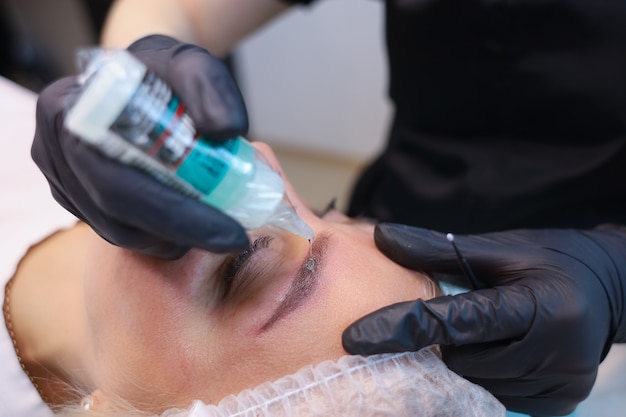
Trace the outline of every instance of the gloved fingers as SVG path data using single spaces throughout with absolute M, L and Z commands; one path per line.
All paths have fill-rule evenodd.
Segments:
M 156 238 L 183 247 L 196 247 L 218 253 L 230 252 L 243 249 L 249 244 L 248 237 L 242 226 L 233 219 L 216 209 L 194 198 L 189 197 L 157 181 L 148 174 L 137 169 L 119 163 L 82 146 L 68 161 L 74 171 L 87 173 L 79 179 L 100 213 L 94 213 L 94 217 L 100 215 L 104 223 L 109 219 L 115 219 L 119 224 L 119 237 L 124 242 L 112 242 L 121 246 L 134 248 L 142 242 L 128 242 L 134 239 L 132 229 L 136 229 L 139 236 L 149 234 Z M 115 232 L 110 220 L 106 230 L 110 236 Z M 98 223 L 93 217 L 91 222 Z
M 214 252 L 225 252 L 241 249 L 247 246 L 248 238 L 242 227 L 231 218 L 205 204 L 174 191 L 136 169 L 111 160 L 69 133 L 63 126 L 64 116 L 68 102 L 80 91 L 77 77 L 67 77 L 52 84 L 41 93 L 37 105 L 37 127 L 31 151 L 32 157 L 48 180 L 54 197 L 63 207 L 90 225 L 99 234 L 111 243 L 143 253 L 166 258 L 181 257 L 192 245 Z M 73 202 L 81 202 L 79 207 Z
M 564 368 L 559 370 L 549 369 L 555 373 L 542 372 L 546 367 L 542 368 L 545 357 L 554 353 L 542 349 L 541 353 L 544 357 L 530 359 L 538 363 L 527 363 L 530 352 L 523 354 L 517 349 L 508 356 L 508 361 L 497 361 L 492 363 L 487 356 L 490 352 L 496 354 L 501 351 L 500 357 L 505 356 L 508 349 L 503 343 L 499 348 L 491 348 L 488 343 L 482 347 L 486 350 L 482 355 L 484 359 L 479 358 L 479 363 L 473 368 L 484 367 L 490 369 L 489 375 L 482 376 L 474 376 L 463 368 L 457 370 L 450 367 L 451 370 L 469 380 L 484 387 L 499 397 L 514 396 L 529 398 L 544 395 L 550 392 L 554 393 L 561 391 L 556 397 L 564 397 L 565 390 L 571 401 L 580 401 L 588 395 L 594 383 L 597 372 L 593 370 L 586 372 L 577 372 L 573 369 Z M 442 348 L 444 362 L 449 365 L 450 359 L 448 351 L 458 348 Z M 530 368 L 538 371 L 535 378 L 526 378 Z M 462 353 L 458 355 L 469 363 L 476 355 L 468 355 L 465 359 Z M 479 349 L 478 344 L 474 349 Z M 515 360 L 510 358 L 520 358 Z
M 545 355 L 545 348 L 539 344 L 535 347 L 530 347 L 534 352 L 528 352 L 529 348 L 521 337 L 517 340 L 505 340 L 458 346 L 441 346 L 442 357 L 450 369 L 462 376 L 476 380 L 498 381 L 511 380 L 524 376 L 528 368 L 538 369 Z M 503 386 L 499 388 L 498 393 L 507 393 Z M 527 391 L 520 395 L 530 395 L 534 392 Z M 518 361 L 512 361 L 511 358 L 518 358 Z
M 495 233 L 479 235 L 454 235 L 454 242 L 468 262 L 474 274 L 479 281 L 494 285 L 512 281 L 522 276 L 518 272 L 535 268 L 542 261 L 533 242 L 525 240 L 524 230 L 499 234 Z M 383 223 L 376 226 L 374 237 L 378 248 L 388 257 L 397 263 L 411 269 L 432 273 L 460 274 L 462 273 L 456 253 L 445 234 L 426 229 L 390 223 Z
M 36 129 L 34 139 L 31 148 L 31 156 L 40 168 L 49 179 L 54 179 L 59 177 L 54 173 L 58 168 L 57 159 L 63 155 L 61 148 L 62 144 L 61 142 L 63 127 L 63 115 L 65 111 L 65 105 L 71 92 L 78 90 L 78 82 L 76 77 L 66 77 L 55 82 L 46 87 L 40 94 L 37 101 L 36 110 Z
M 448 346 L 460 346 L 469 344 L 520 338 L 529 331 L 536 314 L 536 300 L 528 287 L 511 285 L 450 296 L 400 303 L 385 307 L 361 318 L 344 330 L 342 341 L 345 349 L 352 354 L 368 354 L 392 352 L 414 351 L 433 344 Z
M 199 46 L 179 42 L 173 38 L 161 35 L 151 35 L 134 42 L 128 49 L 150 69 L 167 82 L 175 93 L 180 97 L 198 132 L 212 139 L 227 139 L 247 133 L 248 127 L 247 111 L 241 94 L 230 72 L 224 62 Z
M 117 246 L 127 248 L 131 248 L 135 252 L 154 257 L 173 260 L 178 259 L 185 255 L 191 247 L 177 244 L 163 239 L 163 238 L 152 235 L 144 231 L 104 216 L 100 212 L 96 212 L 89 220 L 89 224 L 92 229 L 105 240 Z
M 581 376 L 573 375 L 569 378 L 565 378 L 561 375 L 555 376 L 544 375 L 531 379 L 524 378 L 508 379 L 485 379 L 466 377 L 471 382 L 482 386 L 494 395 L 498 400 L 504 404 L 507 410 L 514 411 L 534 416 L 548 416 L 567 415 L 575 409 L 576 405 L 588 396 L 595 380 L 595 374 Z
M 607 306 L 600 306 L 601 314 L 584 300 L 566 291 L 562 292 L 556 287 L 546 286 L 530 293 L 535 299 L 536 310 L 528 331 L 509 338 L 492 338 L 487 335 L 484 341 L 495 341 L 488 344 L 478 340 L 472 344 L 441 346 L 445 361 L 451 369 L 465 376 L 484 379 L 521 378 L 531 369 L 535 374 L 543 373 L 546 368 L 551 373 L 572 378 L 583 376 L 594 375 L 601 360 L 603 352 L 603 344 L 597 342 L 606 339 L 610 324 L 601 318 L 607 316 L 602 310 Z M 521 358 L 519 363 L 512 362 L 510 358 Z M 492 329 L 487 329 L 487 333 L 493 334 Z M 489 321 L 485 319 L 485 327 L 489 325 Z M 514 308 L 521 308 L 519 304 Z
M 37 101 L 36 114 L 36 129 L 31 149 L 31 157 L 38 166 L 48 181 L 55 199 L 65 208 L 79 218 L 84 219 L 79 210 L 66 195 L 68 187 L 73 190 L 74 196 L 80 200 L 87 195 L 76 175 L 69 167 L 66 159 L 67 151 L 73 152 L 76 147 L 85 147 L 78 139 L 63 129 L 63 118 L 67 101 L 78 91 L 78 81 L 76 77 L 67 77 L 52 83 L 42 91 Z
M 388 257 L 397 263 L 408 268 L 416 270 L 434 270 L 438 272 L 458 272 L 458 266 L 454 251 L 444 234 L 426 229 L 391 223 L 381 223 L 375 226 L 374 239 L 377 247 Z

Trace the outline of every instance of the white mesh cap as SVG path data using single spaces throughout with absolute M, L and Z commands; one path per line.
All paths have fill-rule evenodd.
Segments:
M 296 373 L 225 398 L 217 405 L 208 405 L 196 400 L 187 410 L 174 409 L 166 411 L 161 417 L 258 417 L 309 416 L 400 417 L 405 416 L 418 417 L 492 417 L 505 416 L 505 408 L 486 390 L 462 378 L 448 369 L 441 359 L 435 346 L 417 352 L 368 356 L 344 356 L 338 362 L 327 361 L 315 366 L 307 366 Z

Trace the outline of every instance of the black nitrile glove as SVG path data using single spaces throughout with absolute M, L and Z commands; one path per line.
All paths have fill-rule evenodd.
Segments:
M 113 244 L 153 256 L 172 259 L 180 257 L 192 246 L 215 252 L 225 252 L 244 248 L 249 242 L 244 230 L 235 220 L 201 202 L 182 195 L 143 172 L 110 159 L 69 133 L 63 126 L 66 102 L 79 91 L 77 77 L 67 77 L 53 84 L 42 92 L 37 105 L 36 130 L 31 156 L 47 178 L 54 197 L 62 206 L 87 223 L 102 237 Z M 140 39 L 128 48 L 150 69 L 169 84 L 185 105 L 199 133 L 214 139 L 230 138 L 245 133 L 248 127 L 246 110 L 240 93 L 224 63 L 197 46 L 181 43 L 169 37 L 156 35 Z
M 344 348 L 350 353 L 367 354 L 416 350 L 432 344 L 441 344 L 444 361 L 452 370 L 492 392 L 508 409 L 538 416 L 569 414 L 589 393 L 596 378 L 598 365 L 608 352 L 612 343 L 625 341 L 624 304 L 626 289 L 626 228 L 604 227 L 586 231 L 557 229 L 509 231 L 470 236 L 455 236 L 455 242 L 479 280 L 493 287 L 458 295 L 396 304 L 377 311 L 355 322 L 343 334 Z M 455 253 L 443 234 L 422 229 L 383 223 L 377 227 L 375 234 L 376 243 L 383 253 L 401 265 L 428 273 L 435 278 L 440 274 L 462 274 Z

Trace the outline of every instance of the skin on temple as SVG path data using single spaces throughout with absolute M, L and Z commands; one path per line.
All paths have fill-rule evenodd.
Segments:
M 346 354 L 341 345 L 341 333 L 348 325 L 365 314 L 392 303 L 436 296 L 435 285 L 425 276 L 395 264 L 378 251 L 373 240 L 373 224 L 351 220 L 333 210 L 320 219 L 310 211 L 287 182 L 287 192 L 298 213 L 316 232 L 312 253 L 318 264 L 313 272 L 305 268 L 310 249 L 305 239 L 274 228 L 260 228 L 251 234 L 252 250 L 245 254 L 220 255 L 194 249 L 177 261 L 168 261 L 147 257 L 109 244 L 83 225 L 50 239 L 30 253 L 22 264 L 14 281 L 12 310 L 18 343 L 26 354 L 25 360 L 51 372 L 40 376 L 85 387 L 96 392 L 96 407 L 106 407 L 107 398 L 122 397 L 139 409 L 156 412 L 175 406 L 186 407 L 196 398 L 214 404 L 225 396 L 295 372 L 303 366 L 341 357 Z M 60 385 L 44 385 L 56 402 L 63 402 L 68 396 L 59 395 Z M 275 167 L 277 163 L 268 146 L 255 144 Z

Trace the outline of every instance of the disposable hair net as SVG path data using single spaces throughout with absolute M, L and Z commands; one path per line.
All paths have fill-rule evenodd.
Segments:
M 161 417 L 270 417 L 293 416 L 345 416 L 366 417 L 370 416 L 453 417 L 490 417 L 505 416 L 505 408 L 486 390 L 462 378 L 449 370 L 440 358 L 438 349 L 432 347 L 416 352 L 367 356 L 344 356 L 336 362 L 327 361 L 315 366 L 307 366 L 296 373 L 225 398 L 217 405 L 208 405 L 196 400 L 187 410 L 174 409 L 166 411 Z

